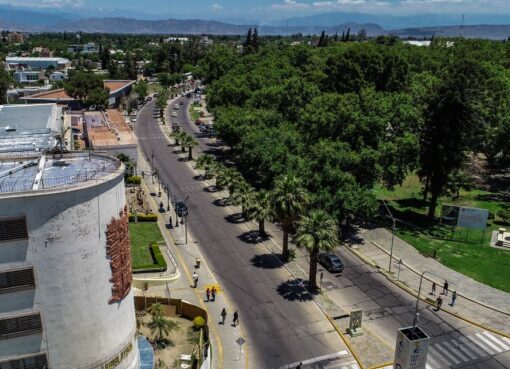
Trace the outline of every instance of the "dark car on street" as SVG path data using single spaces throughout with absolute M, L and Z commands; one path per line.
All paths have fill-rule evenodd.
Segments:
M 333 254 L 320 254 L 318 258 L 320 264 L 326 268 L 329 272 L 334 273 L 338 273 L 343 271 L 344 267 L 343 263 L 339 257 Z
M 185 203 L 181 201 L 177 201 L 175 205 L 175 209 L 178 216 L 180 217 L 184 217 L 188 215 L 188 209 Z

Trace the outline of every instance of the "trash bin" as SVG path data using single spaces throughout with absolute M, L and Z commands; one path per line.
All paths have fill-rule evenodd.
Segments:
M 196 258 L 196 262 L 195 266 L 196 268 L 200 268 L 200 266 L 201 260 L 198 258 Z

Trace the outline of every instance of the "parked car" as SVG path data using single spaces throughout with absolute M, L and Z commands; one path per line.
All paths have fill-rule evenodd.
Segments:
M 184 217 L 188 215 L 188 211 L 187 207 L 185 203 L 181 201 L 177 201 L 175 205 L 175 209 L 179 217 Z
M 199 131 L 203 133 L 207 132 L 207 126 L 204 124 L 200 124 L 199 129 Z
M 146 98 L 146 101 L 151 101 L 152 100 L 152 96 L 151 98 L 150 96 Z
M 318 260 L 320 264 L 324 266 L 329 272 L 334 273 L 338 273 L 343 271 L 344 267 L 343 263 L 339 257 L 333 254 L 323 254 L 325 253 L 318 255 Z
M 136 118 L 137 117 L 131 117 L 131 119 L 130 119 L 132 123 L 135 123 L 137 121 Z
M 193 95 L 189 92 L 186 94 L 186 98 L 191 98 L 192 96 Z
M 176 132 L 180 131 L 180 126 L 178 122 L 174 122 L 172 125 L 172 131 Z

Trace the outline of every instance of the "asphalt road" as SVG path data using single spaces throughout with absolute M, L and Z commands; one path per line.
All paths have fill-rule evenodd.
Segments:
M 204 184 L 193 178 L 193 173 L 185 162 L 180 161 L 173 151 L 180 149 L 169 145 L 152 115 L 154 102 L 150 102 L 140 110 L 135 130 L 141 147 L 148 160 L 153 162 L 163 183 L 169 184 L 173 193 L 181 199 L 190 196 L 188 201 L 189 215 L 188 219 L 190 231 L 219 282 L 239 311 L 240 320 L 244 325 L 249 346 L 249 360 L 251 368 L 277 368 L 286 364 L 334 353 L 346 349 L 340 339 L 313 301 L 301 301 L 298 294 L 287 294 L 292 287 L 287 282 L 293 279 L 289 272 L 275 263 L 274 259 L 259 245 L 254 245 L 244 242 L 239 238 L 243 230 L 242 225 L 230 221 L 228 210 L 214 202 L 214 197 L 204 189 Z M 184 108 L 180 108 L 178 120 L 185 123 Z M 203 141 L 200 147 L 206 150 L 213 148 Z M 190 132 L 192 127 L 183 124 Z
M 140 144 L 147 158 L 154 154 L 154 166 L 158 169 L 163 182 L 171 184 L 173 192 L 182 199 L 189 195 L 190 227 L 193 236 L 200 244 L 202 251 L 219 280 L 237 306 L 246 328 L 251 347 L 250 366 L 257 368 L 271 368 L 344 350 L 343 344 L 324 320 L 322 314 L 312 302 L 300 300 L 299 291 L 293 291 L 289 282 L 294 278 L 258 245 L 249 244 L 239 239 L 242 227 L 225 219 L 230 213 L 216 203 L 200 181 L 194 180 L 192 171 L 173 153 L 177 148 L 169 146 L 158 125 L 152 118 L 153 103 L 143 108 L 140 112 L 136 129 Z M 346 267 L 343 273 L 334 275 L 324 271 L 324 292 L 347 311 L 360 308 L 364 309 L 364 322 L 390 346 L 394 347 L 397 328 L 412 325 L 415 299 L 388 281 L 379 273 L 342 247 L 337 253 L 342 259 Z M 497 369 L 510 368 L 510 341 L 444 313 L 436 312 L 429 306 L 421 302 L 420 325 L 431 337 L 431 349 L 429 353 L 428 369 L 457 368 L 478 368 Z M 181 98 L 184 103 L 175 119 L 180 123 L 182 129 L 197 136 L 199 144 L 195 151 L 218 153 L 218 148 L 214 146 L 208 138 L 201 137 L 196 126 L 187 119 L 186 111 L 189 99 Z M 348 365 L 323 363 L 320 368 L 355 368 L 356 364 Z M 298 262 L 306 270 L 308 261 L 304 255 L 298 252 Z M 276 233 L 276 228 L 270 224 L 267 229 Z M 320 367 L 314 365 L 303 368 Z M 445 305 L 450 300 L 445 298 Z

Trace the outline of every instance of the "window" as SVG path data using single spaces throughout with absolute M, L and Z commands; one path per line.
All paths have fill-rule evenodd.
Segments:
M 0 369 L 48 369 L 46 355 L 42 354 L 36 356 L 32 356 L 24 358 L 12 360 L 0 362 Z
M 18 290 L 30 288 L 35 286 L 34 274 L 32 268 L 25 269 L 17 270 L 2 272 L 0 272 L 0 294 L 3 293 L 10 292 Z
M 21 316 L 13 318 L 0 319 L 0 339 L 4 339 L 12 337 L 20 336 L 33 334 L 41 331 L 42 329 L 40 314 L 36 313 L 31 315 Z
M 0 242 L 4 241 L 8 241 L 20 239 L 28 239 L 28 232 L 25 217 L 18 217 L 16 218 L 0 218 Z

